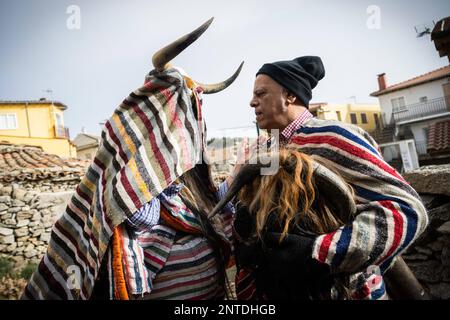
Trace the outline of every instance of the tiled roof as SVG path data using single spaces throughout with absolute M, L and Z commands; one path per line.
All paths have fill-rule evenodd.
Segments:
M 421 84 L 432 81 L 441 79 L 450 76 L 450 65 L 449 65 L 419 76 L 399 83 L 394 85 L 389 86 L 383 90 L 379 90 L 370 94 L 370 95 L 375 97 L 406 88 Z
M 5 182 L 31 180 L 52 179 L 71 178 L 79 178 L 83 176 L 90 161 L 75 159 L 63 159 L 56 155 L 45 153 L 40 147 L 24 145 L 16 145 L 2 141 L 0 144 L 0 182 L 5 181 Z
M 429 130 L 428 143 L 427 152 L 431 155 L 435 155 L 450 154 L 450 120 L 444 120 L 446 121 L 441 121 L 430 125 Z
M 0 106 L 3 105 L 17 104 L 24 105 L 28 103 L 29 104 L 52 104 L 56 106 L 59 106 L 62 110 L 66 110 L 67 108 L 68 107 L 64 104 L 58 101 L 44 100 L 0 100 Z

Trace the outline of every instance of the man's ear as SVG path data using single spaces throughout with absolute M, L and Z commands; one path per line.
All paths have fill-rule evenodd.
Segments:
M 286 101 L 291 104 L 295 104 L 297 100 L 297 97 L 293 94 L 289 92 L 287 92 L 287 94 Z

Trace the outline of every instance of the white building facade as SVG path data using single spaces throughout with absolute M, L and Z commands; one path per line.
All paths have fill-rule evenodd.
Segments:
M 386 147 L 384 151 L 384 155 L 388 161 L 400 156 L 399 148 L 394 148 L 392 143 L 414 139 L 415 151 L 418 157 L 428 157 L 427 153 L 429 137 L 429 129 L 431 125 L 437 122 L 450 119 L 450 65 L 391 86 L 387 86 L 385 73 L 378 75 L 379 90 L 370 95 L 379 99 L 383 122 L 385 127 L 395 128 L 392 140 Z

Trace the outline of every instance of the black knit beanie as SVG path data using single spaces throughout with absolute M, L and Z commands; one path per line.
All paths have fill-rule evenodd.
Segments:
M 264 64 L 256 74 L 265 74 L 269 76 L 278 83 L 296 96 L 302 103 L 305 107 L 309 107 L 309 102 L 312 97 L 312 90 L 325 75 L 325 70 L 321 58 L 316 56 L 304 56 L 288 61 L 279 61 L 277 62 Z

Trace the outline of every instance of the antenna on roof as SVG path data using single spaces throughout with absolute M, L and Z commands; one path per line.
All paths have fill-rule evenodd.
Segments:
M 354 102 L 352 103 L 356 104 L 356 96 L 354 95 L 347 98 L 348 99 L 353 99 Z
M 415 31 L 416 33 L 416 37 L 419 38 L 431 33 L 432 30 L 435 24 L 434 19 L 433 21 L 433 26 L 430 25 L 432 24 L 425 24 L 414 26 Z
M 52 101 L 53 99 L 53 90 L 51 89 L 47 89 L 45 90 L 41 90 L 46 93 L 50 96 L 50 99 L 48 100 Z

